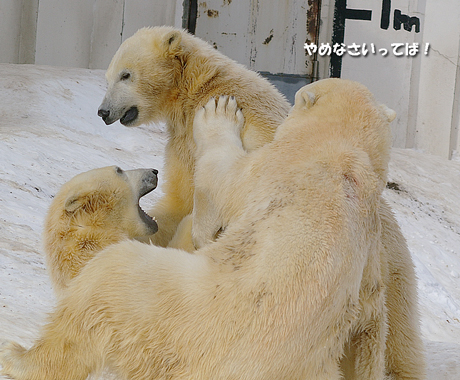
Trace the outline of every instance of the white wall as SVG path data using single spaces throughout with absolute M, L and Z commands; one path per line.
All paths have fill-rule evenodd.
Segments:
M 34 63 L 35 45 L 36 22 L 38 11 L 38 0 L 0 0 L 0 62 L 7 63 L 16 63 L 20 61 L 24 63 Z
M 35 63 L 62 66 L 89 67 L 90 53 L 89 44 L 91 40 L 93 21 L 92 13 L 94 1 L 90 0 L 68 1 L 66 2 L 58 0 L 39 0 L 39 6 Z
M 405 55 L 401 56 L 394 55 L 391 43 L 412 43 L 417 41 L 420 33 L 416 33 L 414 29 L 410 32 L 403 29 L 397 30 L 393 29 L 394 9 L 400 9 L 402 13 L 413 16 L 412 10 L 416 0 L 398 2 L 392 1 L 392 9 L 389 28 L 385 30 L 380 28 L 382 1 L 349 1 L 349 7 L 367 9 L 372 10 L 372 21 L 347 20 L 345 30 L 345 44 L 349 45 L 354 42 L 358 44 L 366 43 L 368 47 L 373 43 L 376 50 L 376 55 L 369 52 L 367 56 L 353 57 L 347 54 L 343 57 L 342 78 L 355 79 L 367 85 L 370 90 L 375 94 L 378 99 L 397 111 L 397 116 L 392 126 L 394 145 L 398 147 L 408 147 L 408 134 L 412 133 L 408 129 L 410 92 L 412 81 L 411 75 L 414 65 L 420 64 L 419 61 L 427 59 L 422 53 L 414 57 Z M 378 49 L 388 49 L 388 55 L 382 56 Z
M 143 26 L 173 25 L 181 21 L 182 13 L 181 0 L 166 1 L 156 0 L 52 0 L 0 0 L 0 62 L 9 63 L 32 63 L 48 65 L 93 68 L 106 68 L 121 42 Z
M 10 38 L 0 38 L 0 50 L 2 53 L 2 61 L 4 62 L 13 63 L 17 61 L 19 57 L 19 42 L 21 21 L 21 3 L 16 0 L 4 0 L 0 2 L 0 14 L 4 15 L 9 14 L 8 18 L 2 18 L 0 25 L 0 36 L 10 36 Z
M 23 0 L 16 3 L 21 3 L 22 7 L 20 29 L 18 62 L 25 63 L 35 63 L 36 44 L 37 24 L 38 16 L 39 0 Z
M 453 150 L 459 151 L 458 128 L 459 117 L 460 77 L 459 71 L 460 57 L 459 43 L 460 39 L 460 2 L 456 0 L 426 1 L 424 39 L 430 42 L 431 46 L 429 58 L 421 61 L 417 110 L 414 146 L 444 157 L 450 157 Z
M 96 0 L 94 7 L 92 31 L 90 50 L 90 60 L 86 67 L 93 68 L 107 68 L 111 58 L 121 44 L 124 33 L 123 26 L 123 18 L 125 3 L 123 0 Z

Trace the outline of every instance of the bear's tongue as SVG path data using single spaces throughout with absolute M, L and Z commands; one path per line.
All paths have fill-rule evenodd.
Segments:
M 121 124 L 126 125 L 128 125 L 132 123 L 138 116 L 138 108 L 135 106 L 133 106 L 124 114 L 120 120 Z

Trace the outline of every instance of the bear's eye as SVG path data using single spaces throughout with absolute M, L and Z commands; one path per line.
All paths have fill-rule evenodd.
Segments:
M 123 72 L 120 77 L 121 80 L 128 80 L 130 78 L 131 74 L 128 72 Z
M 123 174 L 123 170 L 119 167 L 117 165 L 116 169 L 116 173 L 119 174 Z

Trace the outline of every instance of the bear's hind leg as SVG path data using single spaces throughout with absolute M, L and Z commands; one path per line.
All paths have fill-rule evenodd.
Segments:
M 389 329 L 386 346 L 386 370 L 388 379 L 395 380 L 421 380 L 426 378 L 426 369 L 425 354 L 420 329 L 420 317 L 418 309 L 416 276 L 413 262 L 405 239 L 393 213 L 387 203 L 383 202 L 380 211 L 382 222 L 382 241 L 385 248 L 384 254 L 388 257 L 389 267 L 389 275 L 386 300 L 388 312 L 388 321 Z
M 382 316 L 375 318 L 367 323 L 366 329 L 357 337 L 357 348 L 355 365 L 356 371 L 354 379 L 357 380 L 366 380 L 371 379 L 380 380 L 384 380 L 385 358 L 384 354 L 385 350 L 386 323 L 382 320 Z

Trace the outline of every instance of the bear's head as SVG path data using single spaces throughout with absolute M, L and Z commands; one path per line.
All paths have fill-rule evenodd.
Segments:
M 123 42 L 114 56 L 106 72 L 106 77 L 108 88 L 105 96 L 98 110 L 98 114 L 107 125 L 119 120 L 124 126 L 135 126 L 152 122 L 158 122 L 164 118 L 164 109 L 163 104 L 172 96 L 182 69 L 184 56 L 184 47 L 182 41 L 186 34 L 185 32 L 171 27 L 142 28 L 132 36 Z
M 77 235 L 86 238 L 93 235 L 93 241 L 109 239 L 116 236 L 117 241 L 123 238 L 133 238 L 153 234 L 159 229 L 156 221 L 145 213 L 139 206 L 139 199 L 156 188 L 158 171 L 154 169 L 123 170 L 116 166 L 112 166 L 92 170 L 79 174 L 63 185 L 54 199 L 47 216 L 45 240 L 55 243 L 58 236 L 64 239 L 78 239 Z
M 367 153 L 374 169 L 382 182 L 386 182 L 389 158 L 389 148 L 391 144 L 391 133 L 389 125 L 396 117 L 396 113 L 385 105 L 377 102 L 371 92 L 363 85 L 357 82 L 342 79 L 330 78 L 317 81 L 303 87 L 297 91 L 294 104 L 284 124 L 276 131 L 276 138 L 280 138 L 294 128 L 308 134 L 313 138 L 333 139 L 338 136 L 344 137 L 356 147 L 360 148 Z
M 69 280 L 77 276 L 86 263 L 100 251 L 109 245 L 117 243 L 123 240 L 154 234 L 159 229 L 156 221 L 145 213 L 139 206 L 139 199 L 156 188 L 158 171 L 154 169 L 141 169 L 124 171 L 116 165 L 92 170 L 78 175 L 62 186 L 52 202 L 45 221 L 44 238 L 44 244 L 49 272 L 55 289 L 58 293 L 67 286 Z
M 348 110 L 356 115 L 356 108 L 361 109 L 366 112 L 374 108 L 379 117 L 383 120 L 389 123 L 395 119 L 396 113 L 385 105 L 376 102 L 371 92 L 363 85 L 354 81 L 335 78 L 330 78 L 317 81 L 303 87 L 296 92 L 295 99 L 295 103 L 290 113 L 302 112 L 311 108 L 315 105 L 324 105 L 332 109 L 330 105 L 333 99 L 336 113 L 342 113 L 345 117 Z

